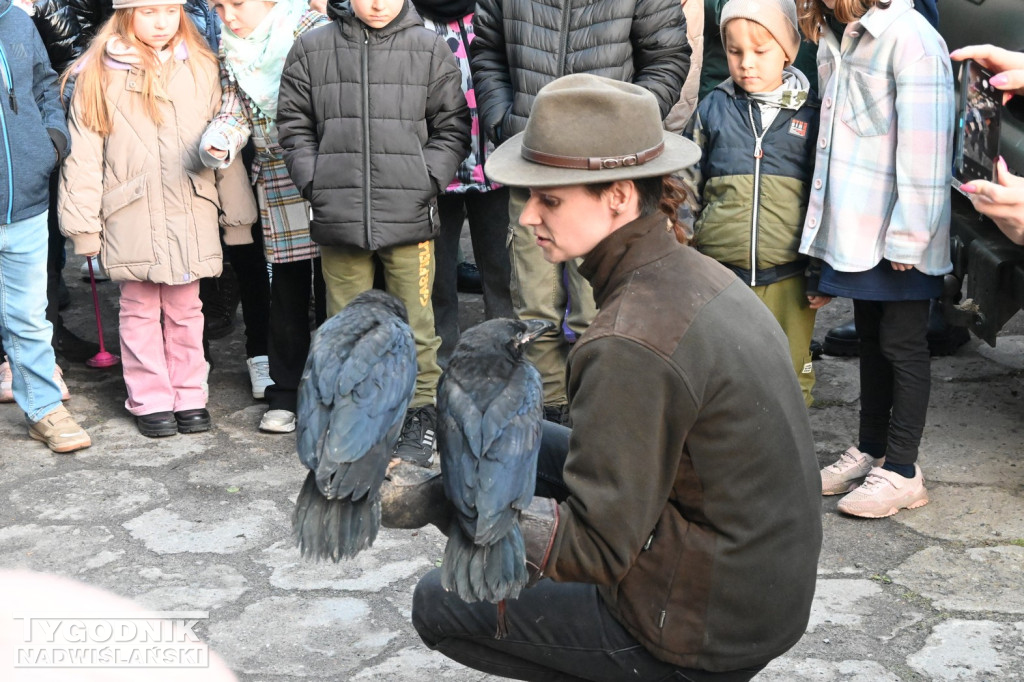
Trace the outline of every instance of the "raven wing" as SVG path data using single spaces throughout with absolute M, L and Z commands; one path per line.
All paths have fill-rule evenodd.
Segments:
M 439 444 L 446 493 L 456 508 L 464 531 L 478 545 L 491 545 L 508 533 L 519 510 L 527 507 L 534 493 L 543 414 L 541 379 L 536 369 L 524 363 L 513 372 L 505 386 L 482 412 L 461 384 L 447 376 L 444 392 L 439 388 Z

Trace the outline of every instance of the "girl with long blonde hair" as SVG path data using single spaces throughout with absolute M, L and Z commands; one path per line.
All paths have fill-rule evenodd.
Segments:
M 143 435 L 153 437 L 209 430 L 211 423 L 204 384 L 207 369 L 202 346 L 203 318 L 198 292 L 200 278 L 219 275 L 222 263 L 218 223 L 224 230 L 227 245 L 251 242 L 250 227 L 256 218 L 255 203 L 240 163 L 216 172 L 204 167 L 199 158 L 199 139 L 220 106 L 221 93 L 217 60 L 181 9 L 184 0 L 114 0 L 114 14 L 62 79 L 65 85 L 74 77 L 69 116 L 72 152 L 62 170 L 58 207 L 62 231 L 74 242 L 76 254 L 100 257 L 111 279 L 120 283 L 120 337 L 127 399 L 125 404 Z

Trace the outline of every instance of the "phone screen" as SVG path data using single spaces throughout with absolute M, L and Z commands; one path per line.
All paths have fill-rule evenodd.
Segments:
M 972 60 L 965 60 L 960 69 L 960 97 L 953 174 L 957 185 L 979 179 L 994 181 L 996 161 L 999 155 L 1001 92 L 990 85 L 989 80 L 992 74 Z

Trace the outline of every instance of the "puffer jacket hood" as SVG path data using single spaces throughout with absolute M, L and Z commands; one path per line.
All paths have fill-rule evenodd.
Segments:
M 318 244 L 358 247 L 369 250 L 421 242 L 436 237 L 439 229 L 435 198 L 446 187 L 469 149 L 469 117 L 459 71 L 448 45 L 432 30 L 425 28 L 408 1 L 393 21 L 380 29 L 371 29 L 353 15 L 349 3 L 336 1 L 327 8 L 333 23 L 305 32 L 297 40 L 285 64 L 281 82 L 277 123 L 280 142 L 292 181 L 312 206 L 311 235 Z

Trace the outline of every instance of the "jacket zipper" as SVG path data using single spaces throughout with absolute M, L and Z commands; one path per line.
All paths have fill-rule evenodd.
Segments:
M 370 182 L 370 142 L 368 57 L 369 31 L 363 28 L 364 40 L 362 52 L 362 90 L 363 108 L 362 123 L 363 127 L 364 195 L 364 221 L 366 233 L 367 246 L 369 250 L 374 250 L 371 227 Z
M 748 100 L 748 114 L 755 141 L 753 156 L 754 160 L 754 181 L 751 230 L 750 263 L 751 267 L 749 286 L 756 286 L 758 233 L 761 171 L 761 160 L 763 156 L 762 142 L 767 132 L 767 127 L 758 134 L 753 114 L 754 103 Z
M 487 186 L 490 184 L 484 169 L 486 150 L 486 141 L 482 126 L 477 125 L 477 142 L 479 147 L 478 158 L 478 165 L 481 169 L 484 185 Z M 469 40 L 466 31 L 463 17 L 458 19 L 458 26 L 466 53 L 468 56 L 469 48 Z M 478 109 L 474 106 L 473 111 L 479 120 L 479 114 Z
M 11 154 L 10 143 L 6 118 L 6 113 L 0 105 L 0 125 L 2 129 L 8 177 L 7 181 L 8 199 L 6 214 L 6 224 L 12 223 L 14 190 L 13 181 L 13 160 Z M 0 42 L 0 66 L 8 89 L 12 113 L 17 114 L 17 106 L 14 91 L 13 75 L 10 69 L 6 51 Z M 13 4 L 0 13 L 0 18 L 8 12 Z
M 568 45 L 568 36 L 571 12 L 571 0 L 564 0 L 562 4 L 562 17 L 560 34 L 559 39 L 558 66 L 556 77 L 562 77 L 565 73 Z

